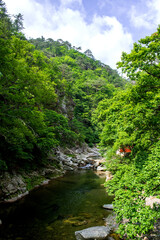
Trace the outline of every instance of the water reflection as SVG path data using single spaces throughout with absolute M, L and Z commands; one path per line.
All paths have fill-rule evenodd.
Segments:
M 102 185 L 104 178 L 100 178 L 92 171 L 85 170 L 74 173 L 67 173 L 64 177 L 53 180 L 47 185 L 34 190 L 26 197 L 13 204 L 4 204 L 0 206 L 0 218 L 2 219 L 3 223 L 0 229 L 0 240 L 12 240 L 16 239 L 31 240 L 70 240 L 75 239 L 74 232 L 81 229 L 97 225 L 103 225 L 104 223 L 103 218 L 107 217 L 110 212 L 103 209 L 102 204 L 112 203 L 112 198 L 108 196 Z

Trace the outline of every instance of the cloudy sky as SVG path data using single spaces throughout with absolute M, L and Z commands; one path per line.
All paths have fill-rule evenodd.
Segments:
M 90 49 L 95 57 L 95 58 L 112 67 L 112 68 L 116 68 L 116 62 L 119 61 L 122 51 L 129 52 L 135 42 L 142 38 L 155 32 L 160 21 L 160 0 L 3 0 L 5 1 L 9 14 L 15 14 L 22 13 L 24 20 L 24 32 L 28 38 L 31 37 L 35 38 L 43 36 L 46 38 L 53 38 L 54 40 L 61 39 L 65 41 L 69 41 L 72 45 L 77 47 L 81 46 L 83 52 L 88 49 Z

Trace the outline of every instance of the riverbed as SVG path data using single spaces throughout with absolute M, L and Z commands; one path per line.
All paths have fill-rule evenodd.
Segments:
M 108 204 L 112 202 L 113 198 L 108 195 L 103 185 L 105 180 L 102 176 L 101 179 L 93 170 L 82 170 L 80 171 L 68 173 L 62 177 L 50 181 L 48 185 L 42 186 L 33 190 L 24 198 L 14 203 L 6 203 L 0 205 L 0 219 L 2 220 L 2 224 L 0 227 L 0 240 L 71 240 L 75 240 L 74 232 L 88 227 L 104 225 L 104 220 L 111 212 L 102 208 L 102 204 Z

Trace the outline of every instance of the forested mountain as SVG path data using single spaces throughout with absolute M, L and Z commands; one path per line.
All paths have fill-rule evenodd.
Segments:
M 82 53 L 80 47 L 76 48 L 66 41 L 41 38 L 27 40 L 22 32 L 23 26 L 23 19 L 21 14 L 11 18 L 8 14 L 4 2 L 0 0 L 0 172 L 20 168 L 31 168 L 45 163 L 50 150 L 60 146 L 69 147 L 87 142 L 90 146 L 98 142 L 107 159 L 106 163 L 107 169 L 113 173 L 113 178 L 106 183 L 107 191 L 115 196 L 114 206 L 118 221 L 120 234 L 132 239 L 139 239 L 142 234 L 153 228 L 156 219 L 160 218 L 159 205 L 155 204 L 153 208 L 145 205 L 146 197 L 160 198 L 160 80 L 160 26 L 157 32 L 133 45 L 133 49 L 130 54 L 123 53 L 121 61 L 117 64 L 128 77 L 128 82 L 119 76 L 117 71 L 95 59 L 90 49 Z M 124 155 L 117 155 L 117 149 Z
M 99 102 L 105 98 L 111 98 L 117 90 L 124 87 L 125 81 L 119 76 L 117 72 L 99 61 L 95 60 L 90 50 L 82 53 L 69 43 L 62 40 L 55 41 L 51 39 L 46 40 L 42 37 L 37 39 L 33 39 L 27 40 L 21 31 L 23 28 L 23 19 L 21 14 L 14 17 L 14 20 L 8 15 L 5 4 L 0 0 L 0 67 L 0 159 L 0 170 L 12 169 L 18 166 L 22 167 L 31 166 L 42 163 L 51 149 L 60 146 L 80 144 L 85 141 L 91 146 L 99 141 L 98 133 L 92 121 L 92 114 Z

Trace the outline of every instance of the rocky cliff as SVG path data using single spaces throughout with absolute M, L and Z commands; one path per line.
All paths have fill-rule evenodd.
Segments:
M 79 169 L 88 168 L 92 168 L 96 169 L 101 168 L 101 162 L 102 158 L 99 153 L 97 147 L 90 148 L 85 144 L 80 147 L 70 149 L 66 148 L 58 148 L 50 153 L 48 157 L 48 164 L 35 170 L 29 171 L 24 170 L 18 171 L 7 172 L 1 173 L 0 178 L 0 202 L 5 201 L 15 201 L 29 193 L 30 190 L 41 185 L 46 184 L 52 179 L 62 175 L 67 171 L 75 171 Z

